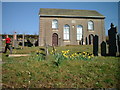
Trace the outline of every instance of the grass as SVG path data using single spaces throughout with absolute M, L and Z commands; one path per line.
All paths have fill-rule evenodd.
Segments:
M 120 77 L 120 71 L 119 73 L 120 66 L 118 66 L 119 60 L 118 62 L 119 57 L 104 57 L 100 56 L 96 57 L 95 56 L 93 60 L 86 61 L 82 60 L 63 60 L 61 64 L 60 64 L 58 68 L 54 63 L 55 58 L 51 55 L 47 56 L 46 59 L 46 60 L 39 61 L 37 60 L 33 60 L 29 57 L 6 57 L 6 54 L 3 54 L 2 57 L 3 61 L 2 68 L 2 80 L 3 88 L 48 88 L 117 88 L 119 85 L 118 81 Z M 63 50 L 69 50 L 73 53 L 74 53 L 78 51 L 84 52 L 83 51 L 92 53 L 92 47 L 91 45 L 87 46 L 88 45 L 84 46 L 80 45 L 82 46 L 68 46 L 56 47 L 57 51 L 60 52 Z M 40 48 L 38 47 L 25 47 L 27 48 L 16 50 L 14 48 L 13 53 L 29 53 L 34 52 Z M 49 48 L 49 53 L 52 49 L 53 48 Z

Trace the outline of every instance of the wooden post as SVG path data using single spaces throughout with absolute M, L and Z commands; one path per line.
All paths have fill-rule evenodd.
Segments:
M 8 57 L 17 57 L 26 56 L 30 56 L 30 54 L 9 54 Z
M 33 43 L 34 48 L 35 46 L 35 44 L 36 40 L 34 38 Z
M 24 33 L 23 35 L 22 44 L 22 48 L 24 48 L 24 40 L 25 42 L 24 37 Z
M 49 55 L 48 49 L 48 45 L 46 45 L 46 55 Z
M 55 46 L 53 44 L 53 50 L 55 56 Z
M 14 48 L 18 48 L 17 37 L 16 32 L 14 32 L 13 39 L 13 46 Z

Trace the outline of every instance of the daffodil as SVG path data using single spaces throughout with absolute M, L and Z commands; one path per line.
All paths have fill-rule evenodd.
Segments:
M 74 54 L 71 55 L 74 56 Z
M 85 57 L 85 55 L 82 56 Z
M 79 55 L 82 55 L 80 52 Z
M 39 52 L 37 49 L 36 52 Z
M 76 52 L 75 55 L 77 55 Z
M 89 59 L 92 57 L 88 56 Z
M 83 53 L 85 53 L 84 51 Z
M 64 53 L 64 51 L 61 52 Z
M 94 57 L 94 55 L 91 55 L 91 57 Z
M 69 58 L 67 57 L 69 56 L 65 55 L 66 58 Z

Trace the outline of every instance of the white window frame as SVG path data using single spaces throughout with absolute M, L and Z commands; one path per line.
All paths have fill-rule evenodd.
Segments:
M 94 30 L 94 22 L 90 20 L 89 22 L 88 20 L 88 30 Z
M 53 29 L 57 29 L 58 27 L 58 20 L 54 19 L 52 22 L 52 27 Z
M 83 26 L 81 25 L 77 25 L 77 32 L 76 30 L 77 34 L 77 39 L 78 41 L 82 40 L 83 32 Z
M 63 35 L 63 39 L 66 40 L 70 40 L 70 26 L 66 24 L 65 26 L 64 24 Z

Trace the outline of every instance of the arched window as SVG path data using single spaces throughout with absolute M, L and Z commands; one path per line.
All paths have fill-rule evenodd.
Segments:
M 69 34 L 70 32 L 70 26 L 68 25 L 64 25 L 63 35 L 64 39 L 65 40 L 69 40 L 70 38 Z
M 83 29 L 82 31 L 83 27 L 81 25 L 77 25 L 77 40 L 82 40 L 82 39 Z
M 94 25 L 93 21 L 88 21 L 88 30 L 94 30 Z
M 58 20 L 54 19 L 52 22 L 52 28 L 56 29 L 57 27 L 58 29 Z

